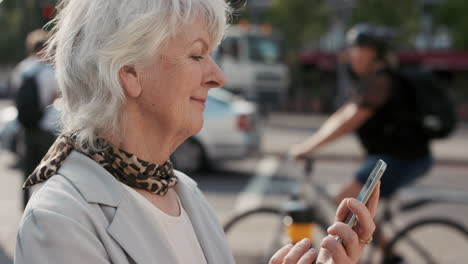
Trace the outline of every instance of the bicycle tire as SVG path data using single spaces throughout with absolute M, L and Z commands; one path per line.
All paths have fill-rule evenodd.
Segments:
M 260 208 L 256 208 L 245 211 L 237 215 L 236 215 L 226 222 L 226 223 L 223 227 L 225 233 L 228 233 L 233 226 L 239 221 L 243 218 L 247 217 L 253 214 L 262 213 L 264 213 L 276 215 L 280 215 L 284 216 L 284 211 L 278 208 L 268 207 L 258 207 Z
M 278 208 L 272 207 L 259 207 L 246 211 L 234 216 L 226 222 L 223 228 L 229 241 L 230 235 L 235 227 L 241 224 L 242 222 L 247 221 L 251 218 L 255 220 L 259 218 L 258 215 L 264 215 L 268 217 L 272 216 L 277 218 L 278 226 L 279 227 L 276 233 L 273 234 L 273 239 L 269 243 L 267 250 L 264 252 L 257 253 L 259 256 L 250 256 L 251 259 L 245 256 L 239 256 L 234 248 L 233 252 L 237 263 L 253 263 L 257 264 L 260 263 L 264 264 L 267 263 L 271 256 L 282 246 L 283 246 L 285 241 L 282 241 L 284 231 L 282 222 L 286 214 L 285 214 L 284 210 Z M 326 233 L 327 225 L 323 220 L 317 219 L 314 223 L 319 227 L 322 232 Z M 265 234 L 257 234 L 256 238 L 257 237 L 263 237 Z M 256 233 L 260 230 L 255 230 Z M 239 257 L 242 261 L 238 260 Z M 260 247 L 262 245 L 257 245 Z M 271 230 L 268 232 L 271 233 Z M 256 224 L 258 225 L 258 221 Z
M 444 218 L 429 218 L 425 219 L 417 220 L 409 224 L 396 233 L 384 249 L 384 259 L 383 263 L 392 263 L 391 258 L 395 256 L 395 249 L 398 244 L 399 243 L 405 240 L 409 241 L 414 250 L 417 251 L 421 258 L 422 258 L 426 261 L 423 263 L 441 263 L 434 260 L 433 254 L 427 252 L 435 252 L 440 253 L 440 251 L 436 251 L 422 248 L 421 247 L 420 243 L 416 242 L 409 236 L 417 230 L 419 230 L 424 227 L 433 226 L 433 225 L 440 226 L 448 228 L 457 233 L 457 236 L 463 237 L 468 244 L 468 230 L 461 224 L 453 220 Z

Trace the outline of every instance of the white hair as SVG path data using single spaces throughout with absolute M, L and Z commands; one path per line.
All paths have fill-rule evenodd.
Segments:
M 164 42 L 176 34 L 195 19 L 201 17 L 206 19 L 209 34 L 215 44 L 220 42 L 225 30 L 230 9 L 224 0 L 62 0 L 52 31 L 47 50 L 55 64 L 57 78 L 62 95 L 58 105 L 62 113 L 61 125 L 63 134 L 75 134 L 79 147 L 88 146 L 95 149 L 96 135 L 105 131 L 120 136 L 121 112 L 125 99 L 124 92 L 119 79 L 119 71 L 123 66 L 144 63 L 148 57 L 154 57 Z

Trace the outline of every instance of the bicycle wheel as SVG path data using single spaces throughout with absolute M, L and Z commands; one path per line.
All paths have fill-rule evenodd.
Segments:
M 261 207 L 247 211 L 235 216 L 226 223 L 224 227 L 228 241 L 233 252 L 236 263 L 249 264 L 263 264 L 267 263 L 273 254 L 280 248 L 288 242 L 284 235 L 284 226 L 283 222 L 285 215 L 284 211 L 277 208 L 265 207 Z M 326 226 L 320 220 L 314 229 L 314 245 L 318 245 L 326 233 Z
M 409 263 L 420 264 L 459 263 L 465 263 L 468 258 L 468 231 L 464 226 L 452 220 L 441 218 L 430 218 L 416 221 L 408 225 L 396 234 L 384 250 L 384 263 L 395 263 L 395 256 L 399 256 Z

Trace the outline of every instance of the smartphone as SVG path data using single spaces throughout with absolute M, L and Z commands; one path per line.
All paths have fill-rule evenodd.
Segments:
M 387 165 L 383 160 L 379 159 L 369 176 L 366 182 L 362 188 L 357 198 L 357 200 L 358 200 L 364 204 L 366 204 L 368 200 L 382 176 L 387 167 Z M 349 216 L 345 222 L 352 227 L 356 224 L 357 218 L 355 214 L 353 214 Z

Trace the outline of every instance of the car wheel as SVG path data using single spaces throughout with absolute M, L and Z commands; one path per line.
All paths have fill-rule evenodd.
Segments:
M 201 144 L 197 141 L 191 138 L 189 138 L 181 145 L 175 151 L 172 156 L 172 160 L 174 164 L 175 169 L 179 170 L 185 173 L 192 173 L 200 171 L 204 167 L 205 163 L 205 153 Z

